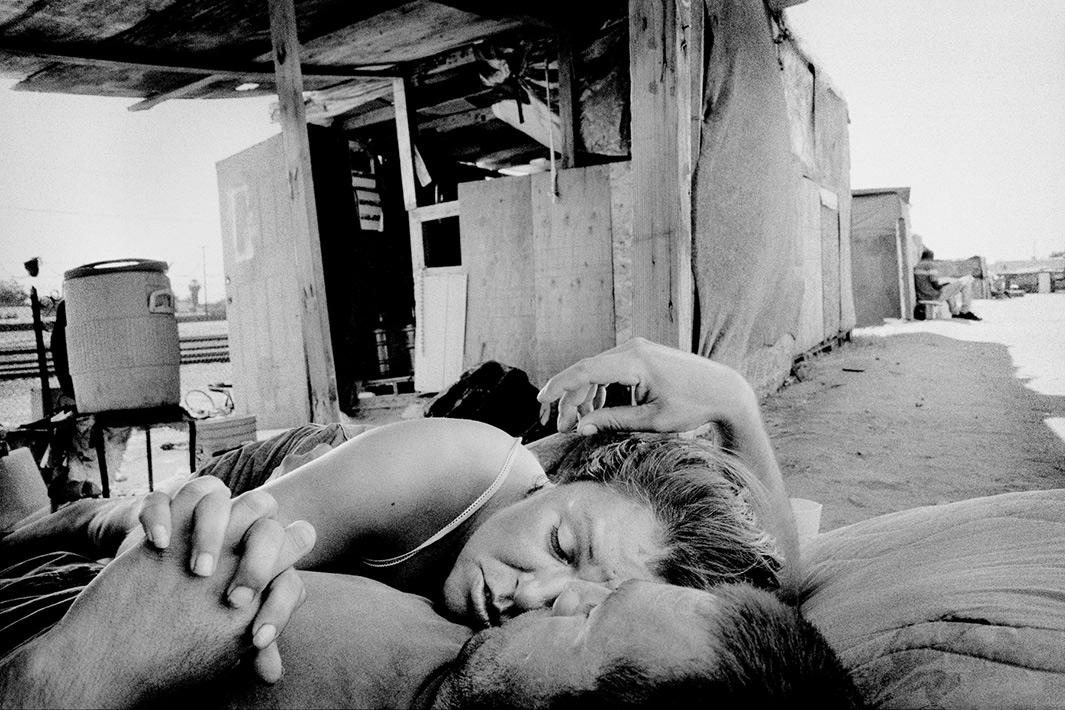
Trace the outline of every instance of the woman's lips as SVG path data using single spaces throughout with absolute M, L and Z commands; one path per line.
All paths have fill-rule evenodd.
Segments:
M 486 581 L 484 586 L 485 610 L 491 626 L 501 626 L 501 614 L 494 601 L 494 593 L 490 586 Z
M 470 592 L 470 604 L 472 607 L 473 615 L 486 627 L 492 626 L 492 622 L 489 616 L 488 610 L 489 604 L 488 605 L 490 591 L 482 569 Z

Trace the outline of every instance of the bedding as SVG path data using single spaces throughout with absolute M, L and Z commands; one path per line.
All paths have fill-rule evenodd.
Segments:
M 804 551 L 806 567 L 800 606 L 804 614 L 823 631 L 853 674 L 860 690 L 874 708 L 1065 708 L 1065 489 L 1010 493 L 884 515 L 817 535 Z

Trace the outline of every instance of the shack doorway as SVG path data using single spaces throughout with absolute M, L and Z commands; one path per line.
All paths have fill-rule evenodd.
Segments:
M 359 162 L 341 131 L 308 125 L 325 288 L 339 406 L 347 415 L 356 412 L 359 392 L 387 388 L 391 391 L 413 391 L 414 298 L 408 227 L 399 187 L 396 160 L 383 153 L 372 164 Z M 285 428 L 310 421 L 306 365 L 301 331 L 299 293 L 291 220 L 285 199 L 288 189 L 280 134 L 217 163 L 234 398 L 240 411 L 256 414 L 260 428 Z

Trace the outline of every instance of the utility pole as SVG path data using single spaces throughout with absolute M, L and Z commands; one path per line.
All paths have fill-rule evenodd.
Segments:
M 207 306 L 208 302 L 207 289 L 206 270 L 205 245 L 201 245 L 201 257 L 203 276 L 202 286 L 203 296 L 204 315 L 206 316 L 208 312 Z

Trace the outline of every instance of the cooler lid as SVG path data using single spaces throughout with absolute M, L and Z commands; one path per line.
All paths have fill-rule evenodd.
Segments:
M 136 258 L 120 259 L 101 261 L 83 265 L 67 271 L 63 274 L 66 280 L 88 276 L 103 275 L 120 272 L 137 272 L 142 271 L 166 273 L 168 269 L 168 263 L 162 261 Z

